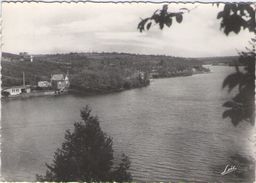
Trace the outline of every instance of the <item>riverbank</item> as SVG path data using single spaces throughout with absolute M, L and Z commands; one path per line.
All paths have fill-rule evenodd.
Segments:
M 104 89 L 99 89 L 85 88 L 77 86 L 73 86 L 69 89 L 69 93 L 71 94 L 75 94 L 88 96 L 95 95 L 105 94 L 114 93 L 120 92 L 133 89 L 146 87 L 150 85 L 150 80 L 148 80 L 145 82 L 140 84 L 140 85 L 125 87 L 118 88 Z
M 211 72 L 209 68 L 205 68 L 203 66 L 200 70 L 198 69 L 194 69 L 194 68 L 190 70 L 188 70 L 176 72 L 160 73 L 152 75 L 152 78 L 155 79 L 168 78 L 179 77 L 183 77 L 190 76 L 198 74 L 206 74 Z
M 150 80 L 146 80 L 148 81 L 143 82 L 136 86 L 124 88 L 110 89 L 100 90 L 88 88 L 76 87 L 72 86 L 71 88 L 61 91 L 51 90 L 33 90 L 32 92 L 28 93 L 20 93 L 22 94 L 3 96 L 2 94 L 2 99 L 17 99 L 34 97 L 53 96 L 57 96 L 71 94 L 87 96 L 105 94 L 121 92 L 123 91 L 132 89 L 145 87 L 149 85 L 150 84 Z
M 24 61 L 20 61 L 19 55 L 9 54 L 4 54 L 2 63 L 2 86 L 8 87 L 9 86 L 17 86 L 22 84 L 22 73 L 24 72 L 26 76 L 26 84 L 33 85 L 37 85 L 39 81 L 49 81 L 52 74 L 66 74 L 68 70 L 72 86 L 73 85 L 91 88 L 104 89 L 112 88 L 110 89 L 127 88 L 134 88 L 128 85 L 136 85 L 141 74 L 147 79 L 148 75 L 153 72 L 156 72 L 162 75 L 170 73 L 173 75 L 179 75 L 180 72 L 190 72 L 192 68 L 201 66 L 202 62 L 196 59 L 156 55 L 142 55 L 132 54 L 110 53 L 68 53 L 70 54 L 34 55 L 33 62 Z
M 45 91 L 33 91 L 29 93 L 23 93 L 15 95 L 3 96 L 2 94 L 2 99 L 8 100 L 9 99 L 22 99 L 34 97 L 38 97 L 51 96 L 58 96 L 68 94 L 69 92 L 68 90 L 60 92 L 52 90 L 49 90 Z
M 53 96 L 57 96 L 71 94 L 85 96 L 89 96 L 105 94 L 116 93 L 128 90 L 139 88 L 146 87 L 150 85 L 150 79 L 146 79 L 148 80 L 140 80 L 140 82 L 137 82 L 135 86 L 134 84 L 128 82 L 128 80 L 123 86 L 125 87 L 115 88 L 105 88 L 107 89 L 101 88 L 102 89 L 96 88 L 92 88 L 70 85 L 72 86 L 68 89 L 64 91 L 60 92 L 52 90 L 39 90 L 33 91 L 30 93 L 24 93 L 17 95 L 5 97 L 1 97 L 4 99 L 17 99 L 34 97 Z M 191 76 L 197 74 L 206 74 L 210 72 L 209 68 L 208 70 L 201 71 L 187 72 L 181 72 L 167 76 L 156 76 L 151 78 L 153 79 L 169 78 L 180 77 L 184 77 Z
M 182 67 L 177 70 L 173 70 L 172 66 L 167 64 L 166 65 L 162 65 L 161 67 L 154 68 L 152 73 L 150 74 L 152 78 L 167 78 L 176 77 L 191 76 L 196 74 L 200 74 L 209 73 L 210 71 L 210 69 L 205 67 L 202 65 L 195 66 L 187 68 L 186 67 Z
M 200 73 L 204 73 L 208 70 L 202 66 L 202 62 L 196 59 L 188 58 L 165 56 L 140 55 L 130 54 L 108 53 L 72 53 L 68 54 L 36 55 L 33 58 L 33 62 L 22 61 L 18 60 L 19 56 L 15 57 L 11 55 L 5 55 L 2 63 L 2 86 L 5 87 L 20 86 L 21 84 L 39 87 L 44 83 L 51 81 L 51 76 L 56 75 L 66 75 L 68 73 L 71 91 L 76 91 L 76 93 L 98 94 L 107 93 L 118 92 L 126 90 L 148 86 L 151 78 L 164 78 L 189 76 Z M 26 80 L 23 83 L 23 77 L 22 72 L 26 76 Z

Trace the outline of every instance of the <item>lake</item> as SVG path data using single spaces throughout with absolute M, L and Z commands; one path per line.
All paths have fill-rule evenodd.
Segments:
M 182 77 L 159 79 L 154 80 L 148 87 L 109 94 L 90 96 L 82 96 L 68 95 L 43 97 L 2 101 L 2 174 L 7 181 L 35 181 L 35 174 L 45 174 L 45 162 L 51 163 L 54 151 L 59 147 L 64 140 L 64 134 L 66 129 L 73 129 L 73 123 L 80 120 L 80 109 L 87 104 L 92 108 L 93 113 L 99 117 L 102 129 L 113 138 L 113 144 L 116 155 L 123 152 L 128 155 L 131 161 L 131 166 L 130 170 L 135 181 L 172 181 L 183 180 L 187 182 L 196 181 L 207 182 L 244 182 L 246 181 L 233 175 L 220 176 L 220 172 L 224 169 L 230 156 L 237 154 L 244 156 L 253 156 L 251 141 L 247 140 L 252 136 L 252 127 L 246 123 L 237 127 L 233 126 L 229 119 L 222 120 L 222 113 L 224 109 L 221 105 L 230 97 L 222 87 L 223 79 L 230 73 L 234 71 L 234 67 L 216 66 L 211 66 L 212 73 Z

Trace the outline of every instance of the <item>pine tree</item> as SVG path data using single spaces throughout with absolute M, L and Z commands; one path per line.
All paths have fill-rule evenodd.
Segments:
M 91 109 L 87 106 L 81 110 L 81 114 L 82 122 L 75 122 L 74 127 L 74 132 L 70 132 L 70 130 L 67 130 L 65 136 L 65 142 L 63 143 L 61 148 L 58 148 L 54 155 L 53 161 L 51 165 L 46 164 L 47 170 L 45 175 L 37 175 L 37 181 L 84 181 L 88 182 L 99 181 L 116 181 L 120 182 L 127 181 L 131 181 L 131 174 L 127 171 L 130 165 L 130 161 L 126 155 L 122 155 L 122 160 L 119 166 L 118 165 L 115 169 L 113 163 L 114 158 L 113 156 L 112 139 L 103 132 L 100 127 L 99 121 L 97 116 L 91 116 Z

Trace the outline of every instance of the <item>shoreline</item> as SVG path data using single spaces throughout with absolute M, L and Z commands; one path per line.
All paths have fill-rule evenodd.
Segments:
M 41 91 L 34 92 L 28 93 L 24 93 L 17 95 L 10 96 L 6 97 L 2 95 L 1 99 L 5 100 L 24 99 L 32 98 L 37 97 L 42 97 L 51 96 L 55 97 L 64 95 L 68 95 L 73 94 L 83 96 L 89 96 L 107 94 L 116 93 L 128 90 L 139 88 L 146 87 L 150 85 L 150 81 L 149 83 L 145 85 L 146 84 L 137 87 L 127 88 L 122 88 L 106 90 L 93 90 L 79 89 L 71 88 L 61 93 L 55 93 L 57 92 L 53 90 Z
M 48 90 L 46 91 L 40 91 L 28 93 L 23 93 L 16 95 L 5 97 L 7 96 L 2 96 L 1 99 L 7 100 L 11 99 L 9 100 L 16 99 L 23 99 L 36 97 L 51 96 L 57 96 L 61 95 L 68 94 L 68 91 L 63 91 L 65 92 L 58 94 L 59 93 L 55 93 L 57 92 L 53 90 Z
M 41 91 L 33 92 L 29 93 L 25 93 L 17 95 L 5 97 L 3 96 L 0 98 L 4 100 L 24 99 L 38 97 L 53 96 L 55 97 L 64 95 L 68 95 L 72 94 L 82 96 L 90 96 L 97 95 L 108 94 L 117 93 L 133 89 L 143 88 L 149 86 L 151 82 L 150 80 L 159 79 L 173 78 L 182 77 L 186 77 L 195 75 L 200 74 L 207 74 L 212 72 L 208 71 L 210 72 L 201 71 L 203 72 L 196 72 L 189 75 L 183 75 L 167 76 L 157 77 L 150 79 L 147 83 L 143 83 L 142 85 L 134 87 L 129 88 L 125 88 L 109 89 L 110 90 L 104 89 L 88 89 L 76 87 L 73 87 L 61 93 L 55 93 L 57 92 L 53 90 Z

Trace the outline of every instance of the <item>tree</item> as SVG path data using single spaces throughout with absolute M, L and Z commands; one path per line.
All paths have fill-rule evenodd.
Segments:
M 3 97 L 7 97 L 11 94 L 10 93 L 6 91 L 2 91 L 1 94 Z
M 225 78 L 223 84 L 223 88 L 228 87 L 230 91 L 237 87 L 239 88 L 237 95 L 231 100 L 224 103 L 223 106 L 228 108 L 223 114 L 223 118 L 229 117 L 234 125 L 238 125 L 241 121 L 247 121 L 254 125 L 255 109 L 254 103 L 255 73 L 255 51 L 256 39 L 252 39 L 251 44 L 253 48 L 251 49 L 247 49 L 247 51 L 239 53 L 239 65 L 244 67 L 243 73 L 236 65 L 236 72 L 231 74 Z M 223 10 L 218 13 L 217 19 L 221 19 L 220 27 L 228 37 L 230 32 L 233 32 L 237 34 L 241 31 L 241 28 L 246 29 L 251 32 L 256 33 L 255 18 L 255 4 L 251 2 L 245 3 L 225 3 Z M 164 5 L 162 10 L 156 10 L 151 17 L 145 18 L 140 21 L 137 28 L 138 28 L 140 32 L 144 31 L 145 29 L 149 30 L 153 22 L 159 25 L 160 29 L 163 29 L 165 24 L 167 27 L 171 27 L 174 17 L 178 23 L 181 23 L 183 19 L 183 13 L 192 11 L 185 8 L 181 8 L 179 12 L 168 12 L 168 5 Z M 219 6 L 219 3 L 212 3 L 215 5 Z
M 223 112 L 223 118 L 229 117 L 234 126 L 237 126 L 240 122 L 245 121 L 249 122 L 250 124 L 254 125 L 255 113 L 254 97 L 255 93 L 254 91 L 255 87 L 255 51 L 256 39 L 252 37 L 250 44 L 253 48 L 245 48 L 248 50 L 239 53 L 239 58 L 238 63 L 235 67 L 237 71 L 231 74 L 226 77 L 223 83 L 223 88 L 227 87 L 229 90 L 229 92 L 238 86 L 238 92 L 231 100 L 224 103 L 223 106 L 229 108 Z M 222 20 L 220 26 L 223 31 L 227 35 L 231 32 L 238 34 L 242 28 L 255 33 L 256 29 L 255 22 L 255 4 L 251 3 L 229 3 L 224 5 L 224 9 L 218 13 L 217 18 Z M 239 68 L 238 64 L 243 67 L 243 71 Z
M 120 182 L 127 181 L 131 181 L 132 178 L 130 173 L 128 171 L 130 164 L 129 158 L 123 154 L 121 159 L 121 163 L 116 167 L 113 162 L 114 158 L 113 156 L 112 139 L 108 136 L 101 130 L 97 116 L 91 116 L 91 109 L 87 106 L 81 110 L 81 114 L 82 122 L 74 122 L 74 132 L 70 132 L 70 130 L 67 130 L 65 136 L 65 142 L 63 143 L 61 148 L 58 148 L 54 155 L 53 161 L 51 165 L 46 164 L 47 170 L 45 175 L 37 175 L 37 181 L 84 181 L 88 182 L 99 181 L 116 181 Z
M 217 18 L 217 19 L 221 19 L 220 27 L 221 27 L 226 35 L 227 35 L 231 32 L 233 32 L 237 34 L 240 32 L 241 28 L 246 29 L 247 29 L 251 32 L 255 32 L 255 4 L 251 3 L 229 3 L 225 4 L 224 9 L 218 13 Z
M 232 73 L 226 77 L 223 83 L 223 88 L 227 87 L 229 92 L 238 87 L 238 92 L 232 99 L 228 101 L 223 104 L 224 107 L 229 108 L 223 112 L 223 118 L 230 117 L 232 124 L 236 126 L 242 121 L 246 121 L 253 125 L 254 125 L 255 113 L 254 97 L 255 93 L 254 91 L 255 87 L 254 80 L 255 82 L 255 47 L 256 39 L 252 39 L 251 44 L 253 47 L 246 52 L 241 52 L 239 58 L 239 62 L 235 67 L 237 72 Z M 241 69 L 238 65 L 243 66 Z
M 147 30 L 149 30 L 151 27 L 153 21 L 157 24 L 159 24 L 159 28 L 162 29 L 163 29 L 165 24 L 167 27 L 171 27 L 173 19 L 174 17 L 178 23 L 181 23 L 183 19 L 184 10 L 189 11 L 189 10 L 185 8 L 179 9 L 182 11 L 176 12 L 168 12 L 168 5 L 163 5 L 163 6 L 162 10 L 156 10 L 151 17 L 145 18 L 146 19 L 141 19 L 140 23 L 139 23 L 137 28 L 142 32 L 145 30 L 145 25 Z
M 251 2 L 243 3 L 225 3 L 223 10 L 218 13 L 217 18 L 217 19 L 221 19 L 220 27 L 223 29 L 225 34 L 227 35 L 231 32 L 235 32 L 237 34 L 240 32 L 241 28 L 246 29 L 247 29 L 251 32 L 255 32 L 255 23 L 255 4 Z M 141 33 L 142 32 L 146 29 L 149 30 L 151 27 L 153 21 L 156 24 L 158 24 L 160 29 L 163 29 L 166 24 L 167 27 L 171 27 L 174 18 L 178 23 L 182 23 L 183 19 L 183 14 L 188 13 L 193 9 L 190 10 L 186 8 L 182 8 L 177 12 L 168 12 L 168 5 L 163 5 L 162 9 L 160 10 L 156 10 L 151 17 L 148 17 L 143 19 L 142 18 L 137 27 Z M 211 4 L 219 6 L 219 3 L 213 3 Z

